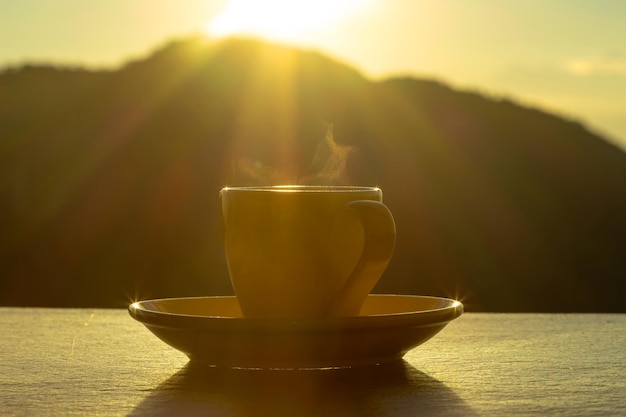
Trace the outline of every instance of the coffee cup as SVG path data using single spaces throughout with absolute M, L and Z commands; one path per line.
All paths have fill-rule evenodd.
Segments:
M 232 285 L 244 316 L 254 318 L 320 318 L 358 315 L 362 305 L 386 268 L 392 256 L 395 244 L 395 225 L 391 212 L 382 202 L 382 191 L 375 187 L 337 186 L 266 186 L 262 187 L 226 187 L 220 191 L 221 215 L 225 254 Z

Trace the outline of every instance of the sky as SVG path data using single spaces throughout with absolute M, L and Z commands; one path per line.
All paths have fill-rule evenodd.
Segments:
M 496 97 L 507 97 L 528 106 L 538 107 L 582 123 L 626 150 L 626 1 L 618 0 L 252 0 L 0 0 L 0 67 L 17 66 L 27 62 L 47 62 L 103 68 L 117 67 L 126 61 L 143 57 L 171 39 L 200 34 L 211 39 L 234 35 L 251 35 L 320 51 L 355 67 L 373 79 L 402 75 L 437 79 L 459 89 L 468 89 Z

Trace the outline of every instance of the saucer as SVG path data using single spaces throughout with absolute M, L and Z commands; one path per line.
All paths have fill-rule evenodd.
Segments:
M 312 319 L 275 319 L 243 318 L 235 296 L 221 296 L 148 300 L 134 303 L 128 307 L 132 317 L 142 323 L 161 340 L 187 355 L 193 363 L 202 363 L 216 367 L 276 369 L 291 369 L 348 367 L 386 363 L 402 358 L 406 352 L 425 342 L 462 314 L 463 306 L 460 302 L 445 298 L 405 295 L 368 295 L 359 316 Z

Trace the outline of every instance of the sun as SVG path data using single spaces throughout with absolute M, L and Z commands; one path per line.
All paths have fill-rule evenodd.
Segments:
M 249 35 L 274 40 L 297 41 L 317 31 L 321 31 L 339 22 L 344 18 L 366 8 L 371 0 L 303 0 L 299 1 L 291 0 L 231 0 L 225 10 L 207 24 L 206 31 L 210 36 L 221 37 L 233 35 Z

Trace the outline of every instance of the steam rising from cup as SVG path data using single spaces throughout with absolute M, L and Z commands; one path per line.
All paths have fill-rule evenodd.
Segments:
M 350 184 L 347 169 L 347 163 L 349 156 L 355 151 L 352 147 L 336 143 L 333 136 L 332 127 L 329 127 L 324 138 L 318 142 L 309 165 L 297 172 L 283 167 L 277 167 L 266 164 L 259 160 L 254 160 L 247 158 L 239 158 L 234 162 L 232 183 L 245 185 L 262 185 L 283 184 L 306 185 L 335 185 Z

